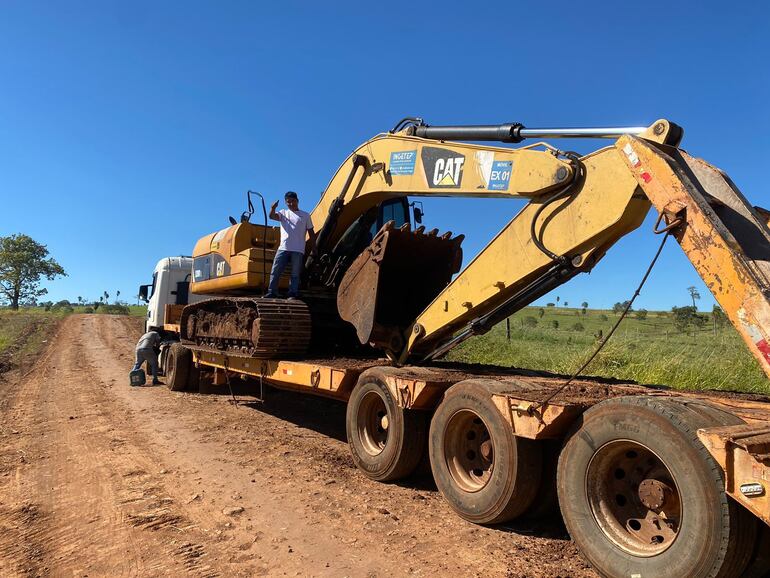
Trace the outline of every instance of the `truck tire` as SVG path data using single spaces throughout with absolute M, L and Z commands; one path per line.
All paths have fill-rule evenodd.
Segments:
M 557 481 L 560 507 L 567 529 L 584 556 L 603 576 L 675 576 L 684 578 L 740 576 L 752 555 L 757 533 L 756 519 L 726 496 L 721 469 L 696 436 L 698 428 L 741 423 L 740 419 L 703 402 L 650 396 L 632 396 L 605 401 L 586 411 L 579 426 L 567 440 L 559 459 Z
M 454 385 L 446 393 L 431 422 L 429 441 L 429 452 L 432 471 L 437 487 L 450 506 L 463 518 L 474 523 L 489 524 L 506 522 L 522 514 L 533 504 L 539 488 L 542 468 L 541 448 L 535 441 L 514 436 L 510 426 L 494 405 L 490 392 L 477 384 L 466 382 Z
M 399 406 L 384 381 L 368 371 L 361 376 L 351 395 L 347 405 L 346 420 L 347 437 L 353 459 L 357 467 L 369 478 L 378 481 L 395 481 L 408 477 L 418 466 L 426 444 L 427 430 L 427 415 L 422 411 L 404 409 Z
M 182 391 L 187 388 L 190 375 L 193 369 L 192 354 L 190 350 L 179 343 L 173 343 L 169 349 L 166 358 L 167 373 L 166 378 L 168 388 L 173 391 Z

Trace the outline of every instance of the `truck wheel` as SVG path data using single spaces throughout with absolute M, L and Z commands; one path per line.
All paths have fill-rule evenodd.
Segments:
M 430 462 L 437 487 L 450 506 L 464 519 L 479 524 L 501 523 L 517 517 L 531 506 L 539 489 L 542 466 L 541 450 L 535 441 L 514 436 L 510 426 L 496 408 L 489 393 L 481 386 L 470 382 L 457 384 L 448 390 L 432 419 L 429 438 Z
M 166 379 L 168 388 L 173 391 L 184 391 L 187 387 L 191 372 L 193 368 L 192 357 L 192 353 L 190 350 L 179 343 L 173 343 L 170 347 L 166 356 L 167 374 Z
M 721 470 L 695 434 L 698 428 L 741 423 L 738 418 L 701 402 L 635 396 L 615 399 L 598 404 L 585 413 L 580 426 L 568 439 L 559 458 L 557 484 L 560 506 L 567 529 L 584 556 L 604 576 L 660 576 L 697 577 L 739 576 L 747 564 L 756 540 L 756 522 L 747 511 L 727 498 Z
M 347 438 L 355 464 L 369 478 L 378 481 L 395 481 L 409 476 L 417 467 L 426 444 L 427 418 L 423 412 L 403 409 L 396 402 L 383 380 L 371 375 L 364 374 L 355 387 L 348 402 L 346 417 Z

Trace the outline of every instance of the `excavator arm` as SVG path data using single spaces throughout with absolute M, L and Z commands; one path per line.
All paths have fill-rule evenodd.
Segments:
M 485 332 L 500 320 L 577 274 L 591 269 L 615 241 L 640 225 L 651 205 L 615 147 L 608 147 L 581 158 L 541 144 L 515 149 L 446 141 L 434 142 L 431 138 L 520 139 L 521 124 L 498 127 L 428 127 L 417 125 L 395 134 L 380 135 L 360 147 L 339 169 L 312 215 L 314 223 L 323 223 L 319 236 L 320 253 L 327 253 L 357 217 L 383 201 L 396 196 L 445 196 L 529 198 L 529 204 L 500 232 L 458 276 L 451 278 L 459 269 L 459 238 L 452 239 L 450 232 L 438 238 L 436 229 L 425 234 L 385 226 L 353 263 L 347 265 L 336 296 L 340 315 L 356 327 L 359 339 L 385 349 L 394 361 L 438 356 L 469 335 Z M 681 132 L 677 126 L 662 119 L 648 128 L 620 129 L 614 136 L 630 129 L 653 142 L 678 142 Z
M 370 271 L 382 268 L 384 239 L 395 231 L 382 230 L 369 248 L 348 268 L 337 297 L 341 314 L 358 327 L 364 326 L 371 342 L 386 349 L 393 360 L 436 358 L 469 336 L 487 331 L 498 322 L 579 273 L 589 271 L 619 239 L 641 225 L 652 205 L 660 215 L 661 229 L 670 230 L 768 375 L 770 371 L 770 237 L 765 210 L 752 207 L 723 172 L 677 148 L 682 135 L 680 127 L 661 119 L 645 129 L 629 129 L 622 135 L 600 130 L 562 131 L 549 136 L 592 136 L 617 137 L 613 145 L 579 158 L 565 156 L 552 149 L 538 150 L 534 147 L 511 149 L 444 141 L 450 139 L 517 141 L 529 135 L 520 124 L 497 127 L 437 127 L 413 126 L 396 135 L 381 135 L 365 144 L 343 165 L 335 179 L 345 178 L 348 187 L 332 184 L 314 212 L 314 221 L 330 209 L 329 191 L 340 191 L 333 200 L 342 200 L 342 215 L 361 213 L 355 204 L 374 203 L 393 196 L 525 197 L 531 202 L 419 313 L 409 327 L 378 327 L 377 319 L 395 319 L 394 311 L 374 312 L 385 301 L 404 303 L 393 291 L 408 294 L 421 280 L 405 275 L 398 283 L 384 282 Z M 390 299 L 382 298 L 371 284 L 387 287 Z M 347 223 L 344 217 L 337 221 L 343 229 Z M 547 131 L 533 131 L 538 136 L 548 136 Z M 393 337 L 401 329 L 403 341 Z M 360 170 L 358 179 L 349 176 Z

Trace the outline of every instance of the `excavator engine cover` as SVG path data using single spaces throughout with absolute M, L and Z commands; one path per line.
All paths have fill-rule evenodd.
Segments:
M 340 316 L 353 325 L 362 344 L 368 343 L 394 352 L 403 346 L 403 332 L 449 283 L 453 274 L 459 271 L 462 260 L 462 234 L 452 239 L 449 231 L 440 237 L 436 228 L 426 234 L 422 226 L 412 232 L 408 223 L 396 230 L 392 221 L 385 224 L 367 248 L 355 259 L 342 278 L 337 295 L 337 305 Z

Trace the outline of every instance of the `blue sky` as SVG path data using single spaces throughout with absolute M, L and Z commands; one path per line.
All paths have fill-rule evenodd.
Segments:
M 41 2 L 5 0 L 0 7 L 0 235 L 22 232 L 45 244 L 70 275 L 48 284 L 50 299 L 97 297 L 105 290 L 131 297 L 163 255 L 190 254 L 197 238 L 227 225 L 227 216 L 244 210 L 244 191 L 253 188 L 277 200 L 286 189 L 300 191 L 302 208 L 311 209 L 338 165 L 357 145 L 408 115 L 420 115 L 433 125 L 522 122 L 529 127 L 646 125 L 663 116 L 685 127 L 684 148 L 726 170 L 752 203 L 770 207 L 766 177 L 770 147 L 770 77 L 768 73 L 770 9 L 766 3 L 592 3 L 558 2 L 440 3 L 162 2 Z M 564 300 L 603 308 L 629 298 L 656 248 L 651 219 L 618 244 L 590 275 L 581 276 L 555 292 Z M 464 234 L 467 263 L 521 207 L 515 200 L 425 200 L 426 224 Z M 686 287 L 696 285 L 703 297 L 699 306 L 709 310 L 714 301 L 675 242 L 669 244 L 636 306 L 660 310 L 689 303 Z M 587 153 L 605 142 L 557 143 Z

